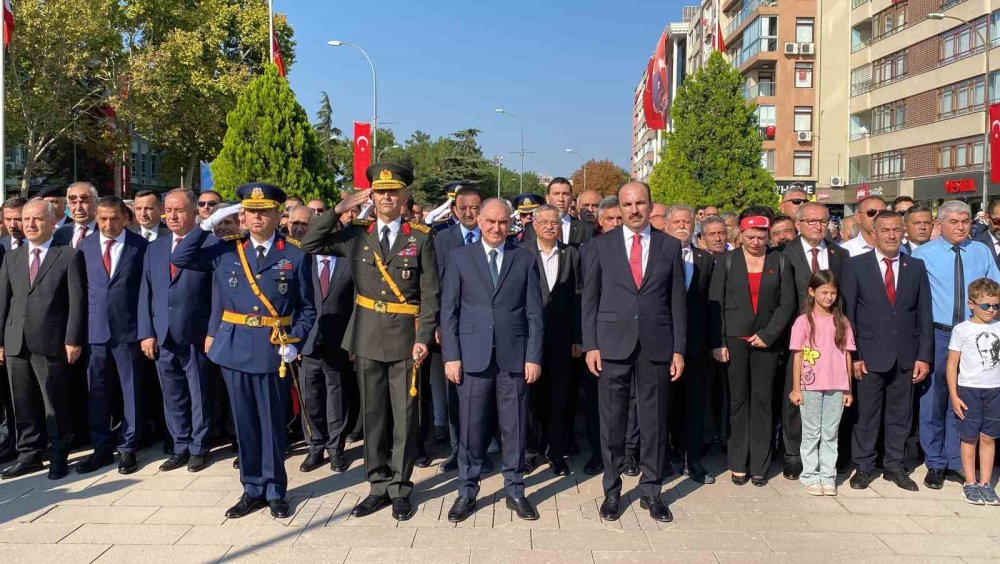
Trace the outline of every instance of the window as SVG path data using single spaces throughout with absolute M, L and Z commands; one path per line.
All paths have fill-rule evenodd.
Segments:
M 797 62 L 795 65 L 795 88 L 811 88 L 813 81 L 813 62 Z
M 974 32 L 969 26 L 961 25 L 940 35 L 939 59 L 943 62 L 949 62 L 983 50 L 983 44 L 980 38 L 987 36 L 987 17 L 982 17 L 972 22 L 976 29 Z
M 812 153 L 808 151 L 795 151 L 793 154 L 793 176 L 811 176 L 811 157 Z
M 851 97 L 868 92 L 872 89 L 872 67 L 869 63 L 862 66 L 851 70 Z
M 875 87 L 899 80 L 905 76 L 906 72 L 906 51 L 904 50 L 875 61 L 872 66 L 874 71 L 873 82 Z
M 758 123 L 760 127 L 774 126 L 776 122 L 775 105 L 761 105 L 757 107 L 756 112 L 758 119 Z
M 813 41 L 814 18 L 796 18 L 796 42 L 801 43 L 812 43 Z
M 764 149 L 761 154 L 761 164 L 763 168 L 769 172 L 774 173 L 775 153 L 775 149 Z
M 872 20 L 872 42 L 877 41 L 882 38 L 895 33 L 905 27 L 907 20 L 907 2 L 900 1 L 875 15 Z
M 991 46 L 996 46 L 1000 41 L 1000 10 L 990 13 L 989 30 L 989 41 Z
M 745 28 L 742 44 L 734 46 L 730 53 L 732 58 L 731 62 L 734 67 L 739 67 L 761 52 L 772 52 L 777 51 L 778 47 L 777 37 L 778 33 L 778 16 L 761 16 L 756 19 Z
M 899 177 L 903 174 L 905 166 L 905 158 L 902 151 L 890 151 L 888 152 L 873 154 L 871 167 L 872 171 L 872 180 L 880 180 Z
M 985 81 L 981 76 L 972 79 L 950 85 L 939 90 L 938 103 L 938 110 L 939 118 L 947 118 L 983 109 L 985 91 Z
M 937 154 L 937 167 L 939 172 L 944 172 L 971 168 L 983 165 L 983 141 L 977 137 L 953 142 L 939 146 Z
M 796 107 L 794 111 L 794 131 L 812 131 L 812 121 L 813 107 Z
M 873 134 L 884 133 L 898 130 L 905 126 L 905 100 L 901 100 L 873 108 L 872 112 Z

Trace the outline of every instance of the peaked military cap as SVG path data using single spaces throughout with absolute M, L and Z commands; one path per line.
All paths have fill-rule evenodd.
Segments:
M 62 184 L 60 185 L 55 185 L 43 187 L 37 192 L 36 197 L 42 198 L 49 197 L 66 197 L 68 185 Z
M 236 194 L 241 201 L 244 209 L 259 210 L 276 208 L 285 202 L 287 197 L 285 192 L 274 185 L 258 182 L 243 185 L 237 188 Z
M 511 203 L 519 214 L 525 214 L 530 213 L 539 207 L 545 204 L 544 199 L 539 195 L 531 193 L 526 193 L 516 196 Z
M 454 200 L 460 192 L 471 191 L 481 194 L 479 185 L 470 181 L 466 181 L 456 181 L 450 182 L 444 186 L 444 190 L 448 197 Z
M 377 163 L 366 168 L 366 176 L 370 183 L 373 190 L 377 191 L 386 190 L 395 190 L 405 188 L 411 184 L 413 180 L 413 171 L 408 167 L 395 163 Z

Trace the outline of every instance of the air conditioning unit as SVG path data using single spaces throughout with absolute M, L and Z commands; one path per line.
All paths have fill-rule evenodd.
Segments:
M 812 142 L 812 131 L 798 131 L 796 135 L 797 135 L 797 142 Z
M 795 43 L 784 43 L 784 54 L 789 55 L 795 55 L 799 54 L 799 44 Z
M 805 55 L 815 55 L 815 43 L 799 43 L 798 46 L 798 53 Z
M 842 187 L 845 185 L 845 181 L 843 177 L 837 176 L 833 176 L 830 180 L 830 187 Z

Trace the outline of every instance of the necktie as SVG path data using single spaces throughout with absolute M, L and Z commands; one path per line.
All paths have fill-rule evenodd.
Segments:
M 146 231 L 144 238 L 148 241 L 150 241 L 152 236 L 152 231 Z
M 810 250 L 812 255 L 811 264 L 811 269 L 812 273 L 816 273 L 819 269 L 820 271 L 818 260 L 819 248 L 814 248 Z
M 381 230 L 381 237 L 380 244 L 383 256 L 383 258 L 387 259 L 389 255 L 390 249 L 389 237 L 390 230 L 388 226 L 384 226 Z
M 691 279 L 693 275 L 693 265 L 692 252 L 690 248 L 684 248 L 682 251 L 685 281 L 686 288 L 690 288 Z
M 642 269 L 642 259 L 641 234 L 634 234 L 632 238 L 632 242 L 630 254 L 630 267 L 633 278 L 637 288 L 641 286 L 642 278 L 643 274 Z
M 893 269 L 893 264 L 896 259 L 885 257 L 882 259 L 886 266 L 886 271 L 884 281 L 887 296 L 890 304 L 894 306 L 896 297 L 895 281 Z
M 29 285 L 33 287 L 33 284 L 37 275 L 40 265 L 40 257 L 41 249 L 36 249 L 32 250 L 33 254 L 33 258 L 29 266 Z
M 175 278 L 178 270 L 176 266 L 171 261 L 169 264 L 170 274 L 170 278 L 173 279 Z M 176 248 L 176 247 L 182 240 L 182 238 L 175 238 L 174 243 L 172 250 Z
M 257 256 L 257 264 L 258 270 L 265 261 L 266 250 L 263 245 L 256 246 Z
M 73 247 L 77 248 L 82 240 L 85 238 L 89 230 L 88 226 L 83 225 L 78 228 L 77 235 L 73 243 Z
M 106 272 L 110 277 L 112 270 L 112 265 L 111 248 L 115 241 L 112 239 L 108 239 L 105 243 L 106 247 L 103 256 L 103 262 Z
M 951 248 L 955 252 L 954 271 L 954 288 L 952 325 L 956 325 L 964 320 L 965 302 L 965 287 L 963 263 L 961 253 L 961 246 L 956 244 Z
M 497 284 L 498 278 L 498 269 L 497 258 L 498 254 L 496 250 L 493 249 L 489 251 L 490 264 L 489 262 L 490 269 L 490 273 L 491 279 L 495 289 Z
M 467 245 L 472 243 L 475 242 L 475 238 L 474 233 L 470 231 L 466 234 L 465 239 L 465 244 Z
M 329 266 L 330 262 L 328 258 L 321 259 L 322 266 L 319 273 L 321 293 L 324 299 L 328 296 L 329 290 L 330 275 Z

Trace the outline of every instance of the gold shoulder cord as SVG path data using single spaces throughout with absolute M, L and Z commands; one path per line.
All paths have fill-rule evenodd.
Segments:
M 257 284 L 250 268 L 242 245 L 238 243 L 236 245 L 238 255 L 249 285 L 252 291 L 272 317 L 278 318 L 279 316 L 275 308 L 267 298 L 260 290 Z M 271 330 L 272 331 L 270 340 L 272 344 L 279 345 L 285 345 L 294 343 L 298 340 L 289 336 L 280 323 Z M 279 368 L 279 377 L 284 378 L 286 375 L 286 364 L 283 359 Z
M 374 260 L 384 280 L 400 303 L 407 303 L 398 286 L 391 277 L 384 263 L 377 253 L 373 251 Z M 411 369 L 411 384 L 409 392 L 411 397 L 416 397 L 418 392 L 417 387 L 417 378 L 420 365 L 415 359 Z M 417 319 L 415 316 L 415 331 L 416 329 Z

